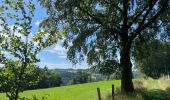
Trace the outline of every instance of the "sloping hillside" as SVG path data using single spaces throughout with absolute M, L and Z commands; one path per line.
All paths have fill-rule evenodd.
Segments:
M 39 98 L 39 99 L 43 97 L 47 97 L 47 100 L 97 100 L 97 95 L 96 88 L 99 87 L 100 87 L 101 91 L 101 93 L 103 96 L 109 93 L 111 93 L 111 88 L 112 84 L 115 84 L 115 86 L 120 86 L 120 80 L 115 80 L 113 81 L 105 81 L 97 82 L 82 84 L 73 85 L 67 86 L 59 87 L 44 89 L 32 90 L 26 91 L 21 94 L 20 93 L 20 97 L 23 97 L 32 98 L 32 95 L 37 95 L 35 96 Z M 8 100 L 5 96 L 5 94 L 0 94 L 0 100 Z

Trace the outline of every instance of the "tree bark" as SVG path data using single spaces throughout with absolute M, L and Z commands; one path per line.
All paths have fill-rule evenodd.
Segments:
M 120 52 L 120 58 L 121 56 L 120 61 L 122 74 L 121 83 L 121 91 L 124 92 L 133 92 L 134 90 L 132 79 L 132 64 L 130 58 L 130 53 L 131 43 L 129 43 L 127 44 L 128 41 L 124 41 L 122 47 L 121 51 Z

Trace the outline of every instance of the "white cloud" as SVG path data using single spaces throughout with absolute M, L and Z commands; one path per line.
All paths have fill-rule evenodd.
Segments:
M 3 23 L 1 19 L 0 22 L 0 30 L 4 29 L 3 28 L 2 25 Z
M 3 54 L 8 55 L 9 55 L 9 52 L 5 51 L 2 51 Z
M 78 64 L 73 66 L 71 63 L 65 63 L 57 64 L 44 62 L 40 62 L 36 64 L 42 68 L 44 68 L 46 66 L 50 69 L 67 69 L 71 68 L 76 69 L 87 69 L 88 68 L 86 64 Z
M 45 51 L 56 54 L 60 57 L 62 58 L 66 58 L 66 54 L 67 50 L 59 44 L 56 44 L 54 47 L 46 50 Z
M 4 30 L 4 29 L 1 24 L 3 24 L 1 20 L 0 21 L 0 31 Z M 3 33 L 5 34 L 0 34 L 1 36 L 8 37 L 7 34 Z
M 35 23 L 36 27 L 37 25 L 38 27 L 43 20 L 37 20 Z
M 5 64 L 0 64 L 0 67 L 3 67 L 4 65 Z
M 59 64 L 47 63 L 41 62 L 36 64 L 38 65 L 42 68 L 46 66 L 50 69 L 64 69 L 71 68 L 73 67 L 68 64 Z
M 10 29 L 13 34 L 18 37 L 21 37 L 21 41 L 25 41 L 26 39 L 26 37 L 21 33 L 18 31 L 22 29 L 20 26 L 10 25 Z M 34 33 L 30 33 L 28 36 L 28 41 L 31 41 L 34 35 L 32 34 Z M 10 35 L 11 34 L 3 33 L 5 34 L 0 34 L 3 35 L 5 37 L 9 37 Z M 3 28 L 4 27 L 0 26 L 0 30 L 3 30 Z M 14 30 L 15 28 L 15 32 Z
M 15 27 L 16 27 L 16 31 L 15 29 L 14 34 L 18 37 L 21 37 L 21 40 L 24 41 L 25 41 L 26 37 L 23 37 L 25 36 L 18 31 L 22 29 L 22 28 L 18 26 L 12 25 L 11 28 L 12 31 L 14 28 Z M 32 38 L 33 36 L 33 35 L 31 32 L 28 37 L 29 42 Z
M 21 40 L 24 41 L 25 41 L 26 38 L 24 37 L 25 36 L 18 31 L 22 29 L 20 26 L 13 25 L 9 25 L 11 32 L 15 34 L 17 37 L 21 37 Z M 30 33 L 28 37 L 28 40 L 31 41 L 34 35 L 32 34 L 34 33 Z M 6 37 L 8 37 L 10 35 L 5 33 L 4 34 L 0 34 Z M 0 25 L 0 31 L 5 29 Z M 0 24 L 3 24 L 1 20 L 0 19 Z M 14 32 L 14 30 L 15 30 L 15 31 Z
M 1 25 L 0 27 L 0 31 L 3 29 Z

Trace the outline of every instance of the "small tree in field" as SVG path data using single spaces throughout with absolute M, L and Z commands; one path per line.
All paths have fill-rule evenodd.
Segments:
M 38 0 L 41 2 L 42 6 L 46 8 L 49 15 L 47 19 L 42 22 L 41 26 L 45 28 L 53 27 L 51 31 L 52 34 L 62 32 L 65 36 L 64 46 L 68 49 L 68 59 L 74 63 L 78 63 L 83 60 L 84 60 L 84 56 L 87 56 L 87 61 L 90 66 L 95 66 L 93 65 L 99 66 L 107 60 L 115 60 L 118 51 L 120 54 L 120 66 L 122 76 L 121 81 L 121 90 L 125 92 L 130 92 L 134 90 L 133 86 L 132 77 L 132 62 L 131 64 L 132 53 L 135 49 L 134 46 L 139 45 L 139 46 L 142 44 L 136 44 L 136 41 L 140 41 L 140 43 L 147 42 L 151 39 L 164 35 L 165 39 L 169 34 L 170 4 L 169 0 Z
M 23 0 L 2 0 L 4 1 L 0 1 L 0 30 L 0 63 L 1 63 L 3 67 L 0 74 L 0 87 L 2 91 L 6 93 L 7 97 L 11 100 L 17 100 L 19 97 L 19 92 L 22 92 L 23 90 L 24 85 L 34 85 L 38 80 L 38 76 L 35 75 L 35 66 L 34 64 L 39 61 L 36 56 L 42 48 L 47 46 L 43 44 L 41 39 L 37 40 L 36 35 L 34 38 L 34 34 L 31 33 L 31 30 L 32 26 L 31 26 L 33 15 L 34 17 L 34 11 L 35 7 L 32 0 L 25 1 Z M 33 74 L 35 77 L 34 80 L 29 80 L 28 82 L 27 78 L 32 77 Z M 36 44 L 34 40 L 36 40 Z
M 27 86 L 35 85 L 38 81 L 38 77 L 40 79 L 35 73 L 36 70 L 34 65 L 30 64 L 29 63 L 25 69 L 24 73 L 22 74 L 22 78 L 24 79 L 19 79 L 20 75 L 21 75 L 21 71 L 20 70 L 22 67 L 22 62 L 18 61 L 9 61 L 5 63 L 0 72 L 0 88 L 2 92 L 5 92 L 7 97 L 11 100 L 17 100 L 14 98 L 17 98 L 18 93 L 23 91 L 25 89 L 22 87 Z M 30 80 L 27 79 L 31 78 L 34 77 L 34 79 Z

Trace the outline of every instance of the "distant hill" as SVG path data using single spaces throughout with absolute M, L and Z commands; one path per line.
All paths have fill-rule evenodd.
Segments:
M 70 83 L 73 79 L 74 78 L 77 71 L 80 70 L 80 69 L 55 69 L 61 76 L 62 77 L 62 81 L 63 83 L 62 84 L 63 86 L 68 85 L 72 84 Z M 87 72 L 91 75 L 92 79 L 91 82 L 94 82 L 106 80 L 106 76 L 103 75 L 98 73 L 93 72 L 89 69 L 81 69 L 83 71 Z

